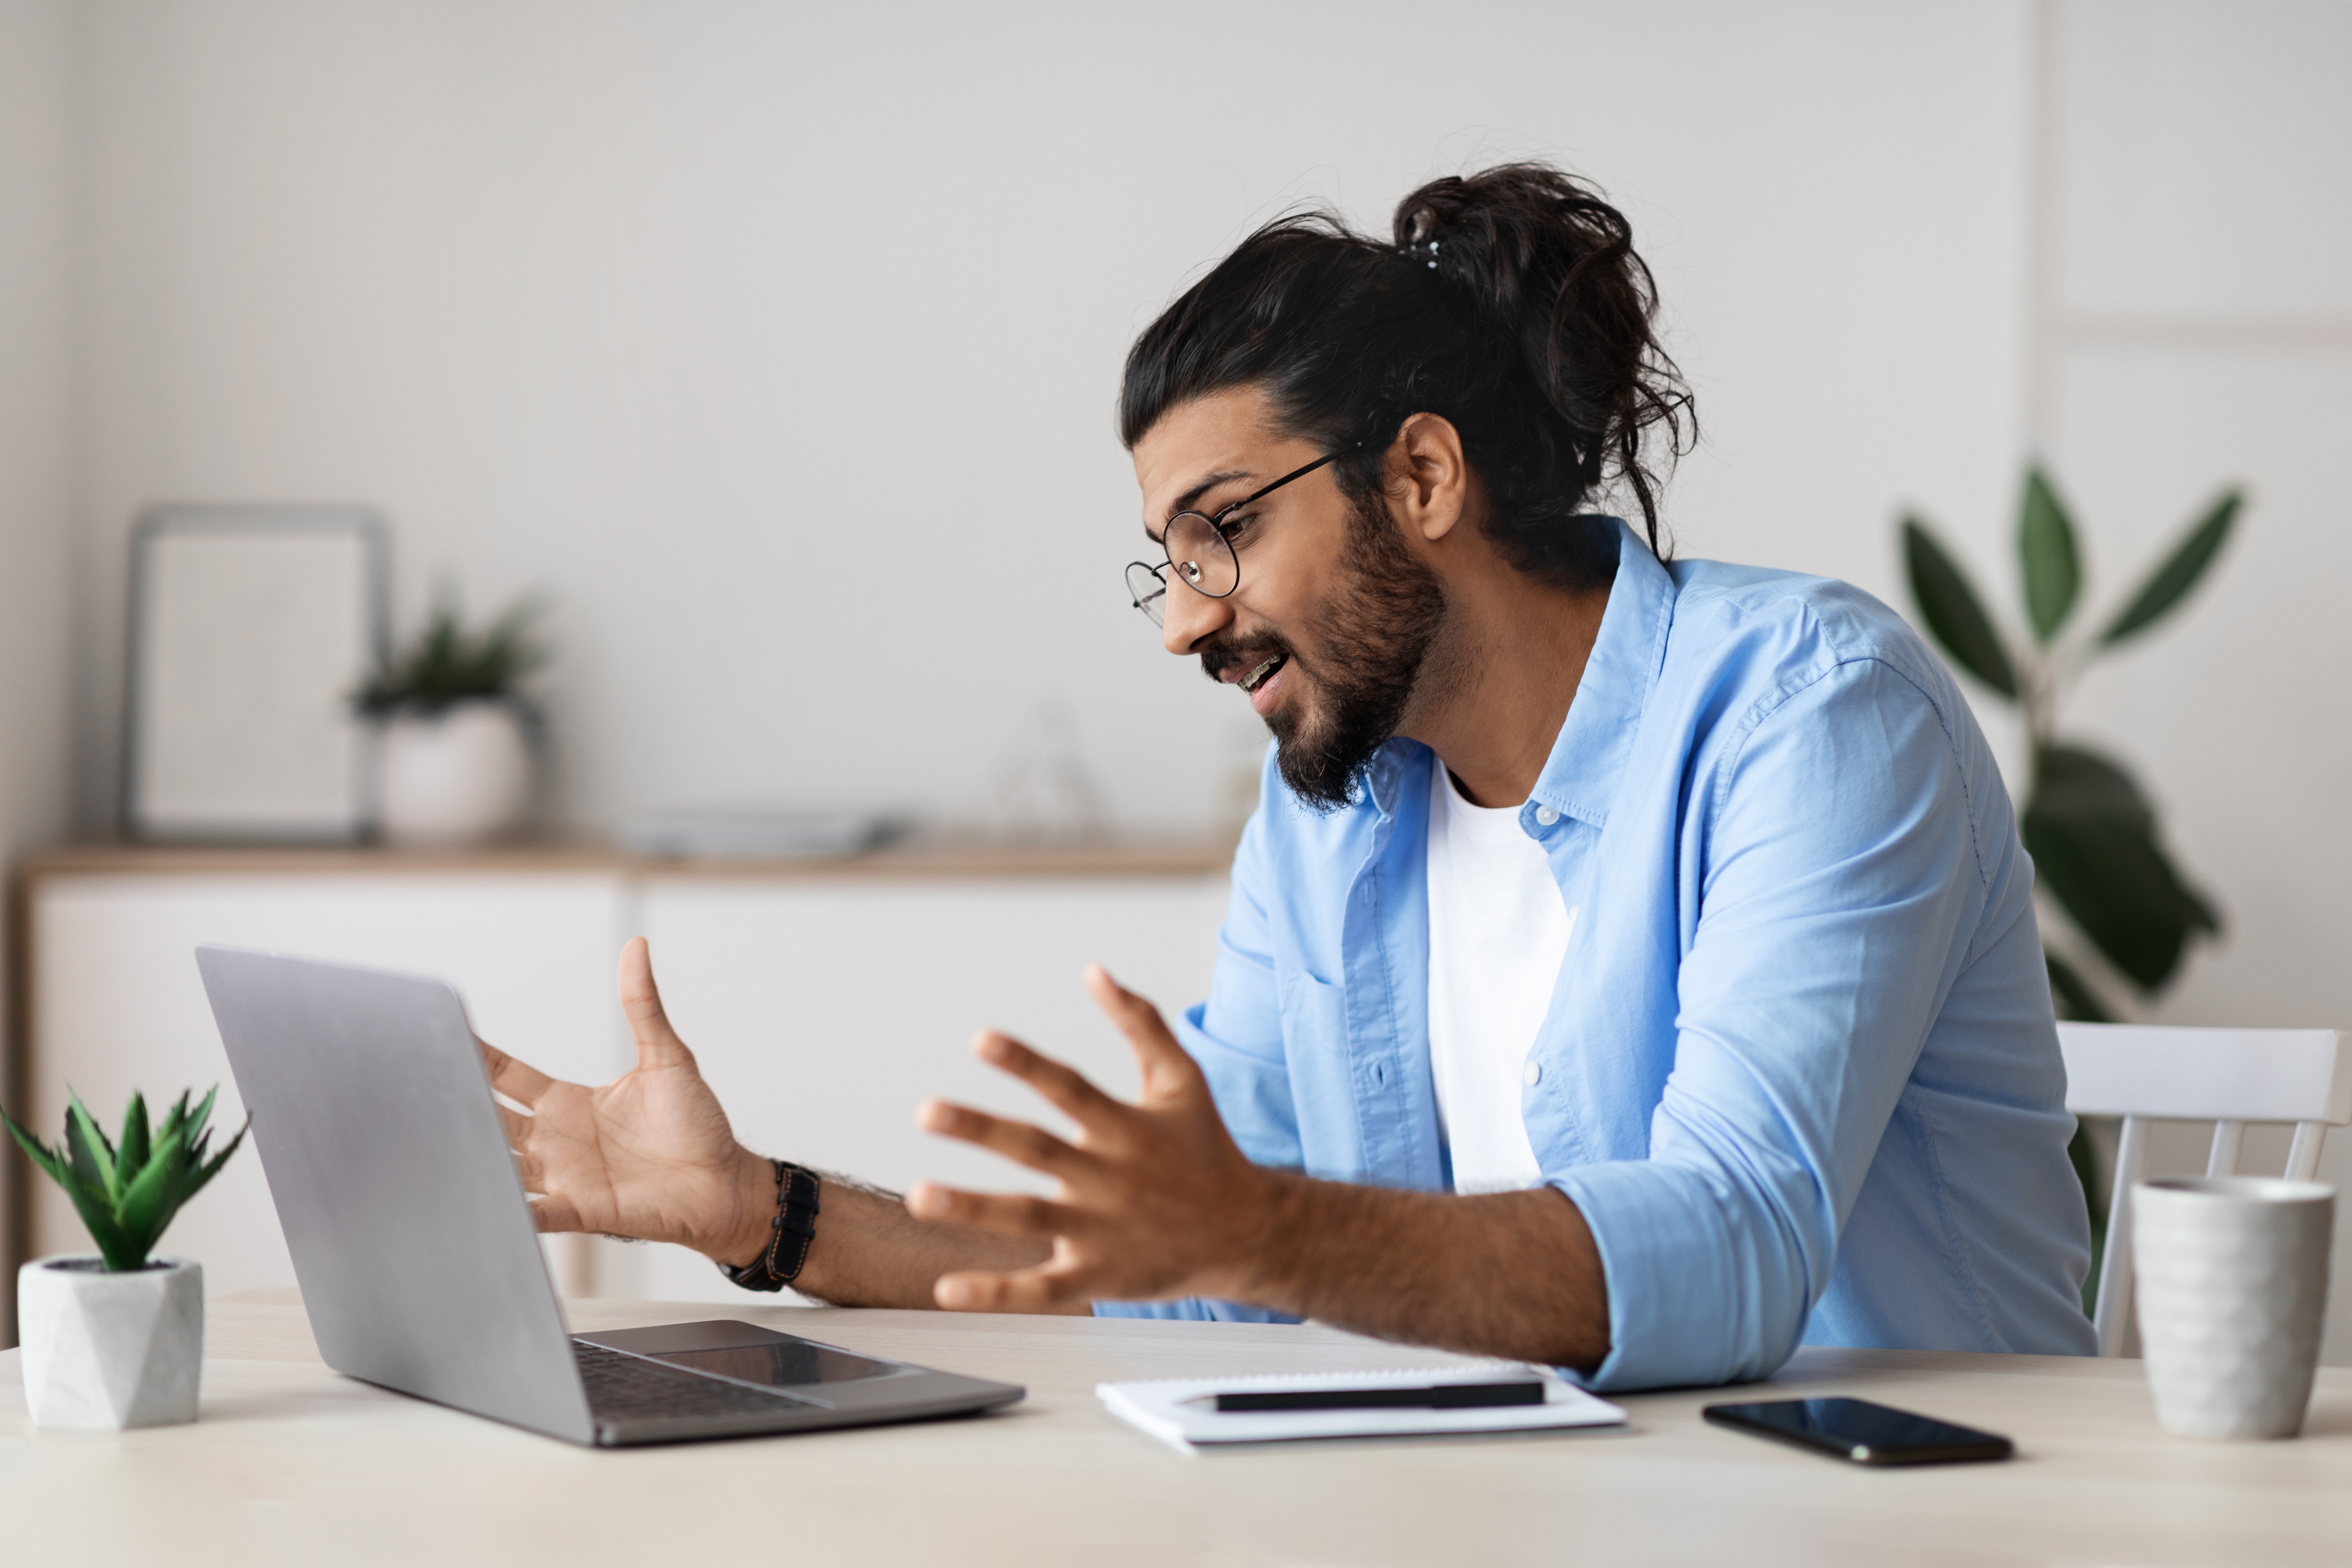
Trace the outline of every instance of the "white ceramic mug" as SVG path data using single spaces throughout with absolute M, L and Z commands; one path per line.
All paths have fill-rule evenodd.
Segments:
M 2132 1190 L 2135 1293 L 2146 1364 L 2159 1422 L 2169 1432 L 2208 1439 L 2292 1437 L 2300 1432 L 2313 1387 L 2325 1315 L 2335 1194 L 2326 1184 L 2255 1177 L 2166 1178 L 2138 1183 Z

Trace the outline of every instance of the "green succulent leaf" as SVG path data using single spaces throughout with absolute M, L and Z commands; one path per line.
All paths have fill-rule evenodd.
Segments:
M 1916 518 L 1906 518 L 1902 525 L 1906 569 L 1912 594 L 1930 634 L 1962 668 L 1998 693 L 2015 700 L 2019 683 L 2012 660 L 1965 574 Z
M 209 1115 L 217 1093 L 216 1087 L 191 1113 L 184 1092 L 167 1111 L 160 1129 L 150 1129 L 144 1096 L 134 1094 L 126 1111 L 119 1152 L 76 1097 L 70 1097 L 65 1140 L 58 1147 L 45 1145 L 0 1108 L 0 1121 L 36 1164 L 66 1192 L 111 1271 L 126 1271 L 143 1267 L 179 1209 L 218 1173 L 246 1137 L 243 1128 L 217 1155 L 205 1159 Z
M 16 1121 L 4 1108 L 0 1108 L 0 1119 L 14 1140 L 39 1169 L 62 1184 L 67 1181 L 69 1169 L 68 1160 L 61 1152 L 53 1150 Z
M 2038 641 L 2046 645 L 2063 626 L 2075 605 L 2082 584 L 2075 535 L 2066 510 L 2042 469 L 2038 465 L 2028 468 L 2021 508 L 2018 538 L 2028 619 Z
M 2218 932 L 2220 920 L 2207 901 L 2183 881 L 2159 843 L 2154 813 L 2126 773 L 2113 762 L 2080 748 L 2053 745 L 2037 759 L 2033 795 L 2021 821 L 2022 836 L 2039 879 L 2109 963 L 2146 992 L 2160 988 L 2177 969 L 2189 939 L 2197 932 Z
M 157 1147 L 154 1158 L 126 1188 L 117 1207 L 117 1218 L 127 1238 L 145 1256 L 151 1253 L 183 1201 L 191 1162 L 184 1131 L 176 1131 Z
M 195 1166 L 183 1194 L 182 1201 L 191 1198 L 215 1177 L 241 1143 L 250 1128 L 250 1117 L 247 1121 L 209 1162 L 203 1161 L 201 1148 L 194 1152 Z
M 2231 534 L 2244 499 L 2242 489 L 2233 488 L 2224 492 L 2192 527 L 2099 638 L 2102 646 L 2113 646 L 2147 629 L 2171 612 L 2182 602 L 2214 561 Z
M 61 1184 L 110 1271 L 134 1270 L 143 1265 L 148 1256 L 121 1226 L 111 1196 L 101 1187 L 85 1181 L 79 1173 L 68 1168 Z
M 2045 951 L 2045 960 L 2057 1016 L 2067 1021 L 2107 1023 L 2115 1021 L 2112 1015 L 2078 971 L 2064 960 Z
M 116 1190 L 115 1151 L 77 1095 L 70 1089 L 65 1142 L 72 1168 L 81 1179 L 111 1196 Z
M 147 1109 L 142 1095 L 135 1090 L 126 1110 L 116 1163 L 121 1180 L 128 1181 L 147 1165 L 152 1146 Z

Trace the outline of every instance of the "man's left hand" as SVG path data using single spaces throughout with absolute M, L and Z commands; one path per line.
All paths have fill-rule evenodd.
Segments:
M 1150 1003 L 1121 987 L 1097 964 L 1086 973 L 1089 994 L 1127 1037 L 1141 1067 L 1141 1090 L 1136 1104 L 1111 1098 L 1074 1069 L 999 1033 L 982 1034 L 974 1043 L 975 1055 L 1029 1084 L 1078 1124 L 1074 1142 L 1033 1125 L 933 1100 L 921 1107 L 917 1119 L 925 1130 L 979 1145 L 1057 1179 L 1056 1197 L 980 1194 L 919 1183 L 908 1192 L 905 1205 L 915 1217 L 1054 1239 L 1054 1253 L 1045 1263 L 1016 1271 L 946 1273 L 933 1288 L 940 1307 L 966 1311 L 1037 1311 L 1097 1299 L 1150 1300 L 1193 1294 L 1244 1294 L 1255 1258 L 1277 1224 L 1279 1176 L 1251 1163 L 1226 1131 L 1203 1075 Z

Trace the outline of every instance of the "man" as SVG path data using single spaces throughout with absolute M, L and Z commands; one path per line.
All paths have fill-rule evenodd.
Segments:
M 1013 1039 L 986 1034 L 975 1048 L 1072 1116 L 1077 1138 L 932 1101 L 922 1122 L 1057 1178 L 1054 1199 L 916 1187 L 900 1201 L 744 1152 L 663 1015 L 643 942 L 624 952 L 621 993 L 640 1050 L 637 1070 L 593 1093 L 488 1052 L 496 1087 L 532 1112 L 504 1114 L 542 1226 L 684 1242 L 749 1283 L 855 1304 L 1318 1320 L 1388 1337 L 1560 1365 L 1612 1389 L 1762 1376 L 1802 1342 L 2013 1352 L 2088 1352 L 2077 1293 L 2089 1250 L 2026 859 L 1998 773 L 1948 673 L 1885 607 L 1839 583 L 1660 557 L 1651 445 L 1685 434 L 1689 402 L 1652 334 L 1652 284 L 1615 210 L 1556 170 L 1517 164 L 1414 192 L 1385 245 L 1319 218 L 1289 218 L 1257 232 L 1142 335 L 1129 358 L 1120 411 L 1159 563 L 1129 568 L 1129 585 L 1172 651 L 1241 689 L 1276 737 L 1261 807 L 1243 837 L 1212 995 L 1173 1025 L 1097 969 L 1087 983 L 1143 1064 L 1141 1098 L 1126 1105 Z M 1643 532 L 1582 509 L 1611 485 L 1638 504 Z

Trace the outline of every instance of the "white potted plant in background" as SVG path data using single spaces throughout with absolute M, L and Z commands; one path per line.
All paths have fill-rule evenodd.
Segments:
M 522 678 L 543 663 L 544 654 L 528 634 L 537 608 L 520 602 L 477 634 L 463 627 L 454 603 L 444 600 L 411 648 L 379 670 L 353 699 L 359 712 L 379 723 L 377 816 L 382 836 L 390 844 L 414 847 L 455 847 L 484 843 L 513 832 L 525 820 L 533 795 L 537 712 L 519 689 Z
M 204 1289 L 200 1264 L 152 1255 L 177 1211 L 217 1173 L 246 1136 L 242 1128 L 217 1154 L 205 1158 L 215 1090 L 191 1111 L 185 1092 L 153 1129 L 142 1096 L 131 1096 L 118 1143 L 110 1143 L 76 1096 L 72 1100 L 61 1144 L 46 1146 L 1 1109 L 0 1121 L 37 1165 L 64 1188 L 100 1251 L 38 1259 L 22 1265 L 18 1279 L 18 1319 L 26 1399 L 36 1426 L 69 1430 L 110 1430 L 193 1422 L 196 1417 L 204 1335 Z

